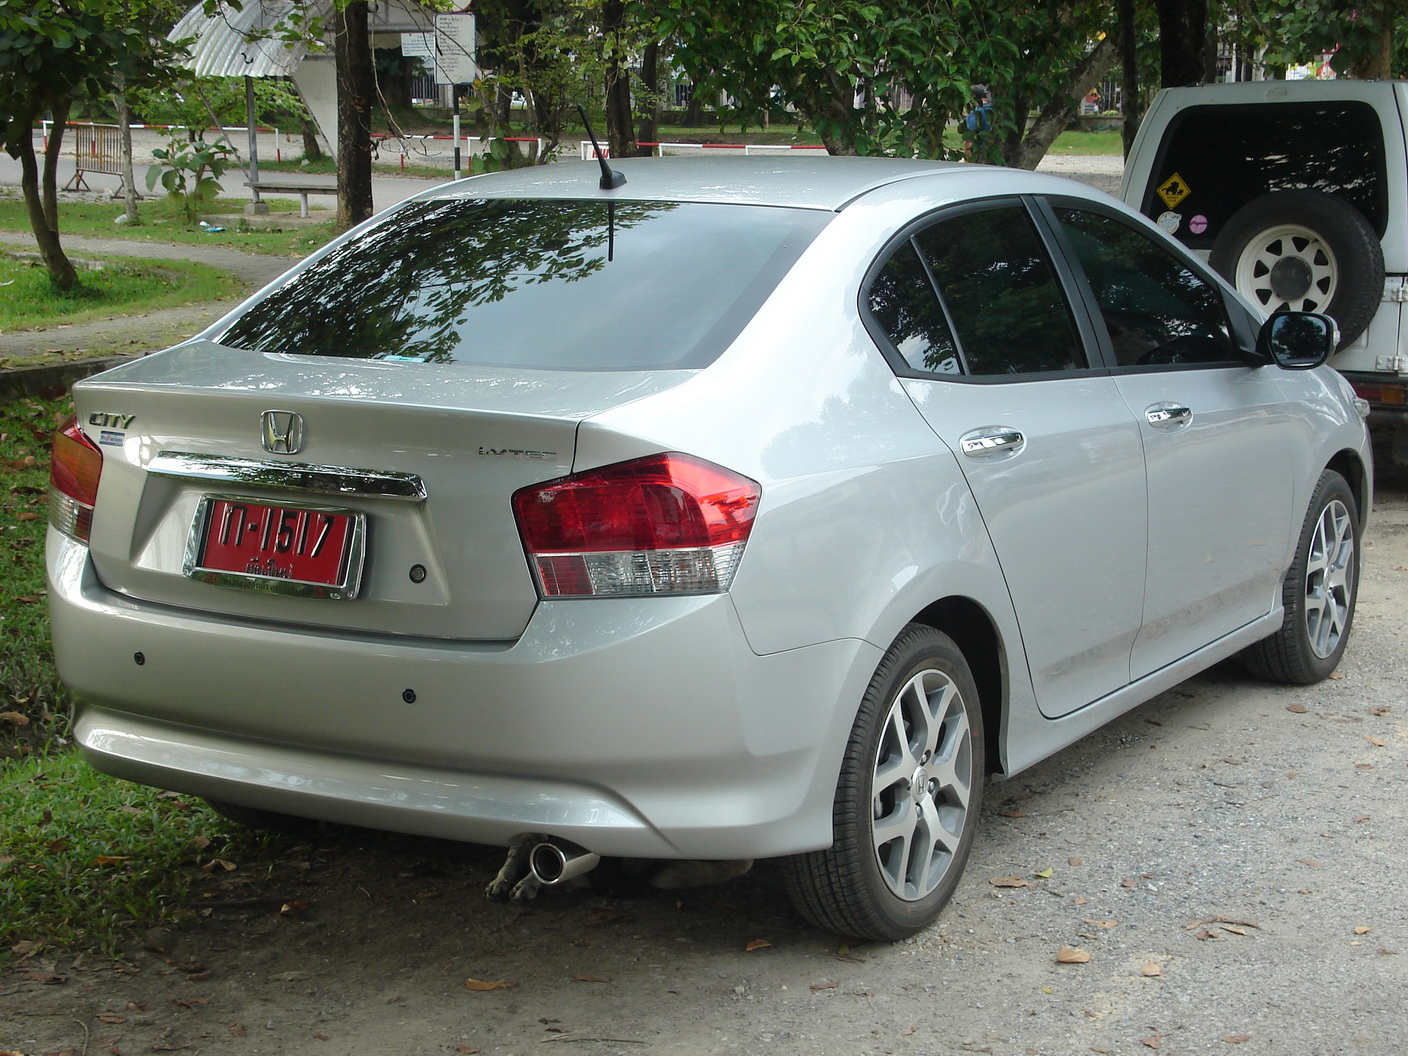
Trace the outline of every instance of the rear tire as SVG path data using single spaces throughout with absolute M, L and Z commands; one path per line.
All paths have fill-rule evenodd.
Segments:
M 898 940 L 918 933 L 937 917 L 959 882 L 973 840 L 983 797 L 985 746 L 982 715 L 975 683 L 966 660 L 952 639 L 928 626 L 909 624 L 885 654 L 861 702 L 843 760 L 833 804 L 833 843 L 829 849 L 789 857 L 785 863 L 789 890 L 799 914 L 813 925 L 847 936 L 880 940 Z
M 1250 672 L 1274 682 L 1307 685 L 1326 679 L 1337 667 L 1350 636 L 1359 576 L 1359 518 L 1356 500 L 1343 476 L 1328 469 L 1320 477 L 1304 521 L 1294 560 L 1283 582 L 1284 625 L 1277 633 L 1243 650 L 1242 657 Z
M 1377 312 L 1384 293 L 1385 266 L 1379 237 L 1360 211 L 1332 195 L 1311 191 L 1282 191 L 1258 197 L 1234 213 L 1213 244 L 1208 263 L 1266 315 L 1285 310 L 1321 312 L 1335 318 L 1341 332 L 1340 349 L 1360 335 Z

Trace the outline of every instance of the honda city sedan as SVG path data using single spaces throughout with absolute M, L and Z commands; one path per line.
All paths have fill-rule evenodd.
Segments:
M 97 769 L 203 798 L 231 817 L 256 824 L 290 815 L 503 846 L 535 841 L 559 854 L 534 860 L 550 882 L 585 854 L 675 860 L 782 858 L 800 915 L 844 935 L 896 940 L 927 926 L 956 889 L 990 777 L 1007 778 L 1206 667 L 1238 654 L 1257 676 L 1309 684 L 1336 668 L 1350 633 L 1372 469 L 1360 404 L 1325 360 L 1337 338 L 1328 316 L 1285 312 L 1262 325 L 1231 288 L 1154 226 L 1111 198 L 1062 179 L 980 165 L 825 158 L 617 160 L 623 183 L 590 164 L 559 164 L 474 178 L 424 191 L 332 242 L 196 337 L 75 385 L 76 416 L 54 439 L 48 569 L 56 659 L 77 700 L 75 739 Z

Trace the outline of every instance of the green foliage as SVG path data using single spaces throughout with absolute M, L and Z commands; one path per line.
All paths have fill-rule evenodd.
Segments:
M 1313 61 L 1323 52 L 1335 51 L 1330 65 L 1340 74 L 1348 73 L 1377 58 L 1389 38 L 1396 36 L 1400 50 L 1390 56 L 1391 73 L 1401 76 L 1408 74 L 1403 46 L 1408 35 L 1408 11 L 1399 0 L 1228 0 L 1228 10 L 1232 17 L 1231 37 L 1253 49 L 1265 48 L 1265 62 L 1270 66 L 1287 66 Z
M 192 890 L 216 885 L 260 839 L 246 834 L 227 835 L 228 825 L 196 800 L 120 781 L 93 771 L 74 751 L 54 751 L 7 764 L 0 771 L 0 799 L 7 805 L 0 817 L 0 947 L 10 947 L 20 941 L 94 948 L 110 956 L 117 953 L 133 926 L 148 925 L 178 913 Z
M 166 148 L 156 148 L 152 153 L 159 163 L 147 169 L 147 186 L 150 191 L 159 181 L 170 197 L 181 200 L 189 226 L 197 226 L 203 204 L 213 200 L 220 190 L 219 179 L 230 166 L 229 156 L 233 150 L 225 143 L 208 144 L 198 141 L 192 142 L 179 135 L 172 138 Z
M 658 33 L 678 41 L 676 59 L 694 79 L 698 90 L 730 92 L 734 109 L 756 123 L 771 105 L 790 103 L 811 123 L 832 152 L 934 157 L 953 156 L 942 140 L 945 126 L 967 110 L 970 84 L 983 82 L 994 88 L 998 130 L 1019 133 L 1028 109 L 1039 109 L 1065 89 L 1071 68 L 1088 52 L 1110 14 L 1105 7 L 1080 0 L 914 0 L 882 6 L 863 0 L 840 0 L 829 4 L 765 5 L 746 0 L 724 0 L 706 5 L 670 0 L 659 5 Z
M 0 402 L 0 458 L 5 484 L 0 496 L 0 624 L 0 760 L 41 747 L 65 732 L 68 696 L 58 680 L 49 643 L 48 613 L 45 603 L 44 541 L 47 523 L 48 451 L 53 432 L 71 410 L 67 398 L 48 401 L 35 398 Z
M 0 255 L 0 284 L 7 294 L 0 302 L 0 333 L 43 324 L 82 322 L 192 303 L 233 298 L 243 292 L 243 285 L 227 274 L 209 266 L 177 261 L 162 261 L 159 266 L 128 258 L 109 259 L 100 269 L 84 270 L 80 284 L 66 293 L 55 290 L 37 263 Z
M 171 86 L 156 90 L 135 90 L 129 93 L 129 102 L 142 121 L 149 124 L 167 124 L 194 130 L 198 139 L 211 122 L 213 116 L 222 125 L 244 126 L 247 114 L 244 79 L 236 77 L 188 77 Z M 284 128 L 296 127 L 309 113 L 290 82 L 283 78 L 253 78 L 256 119 L 259 123 Z

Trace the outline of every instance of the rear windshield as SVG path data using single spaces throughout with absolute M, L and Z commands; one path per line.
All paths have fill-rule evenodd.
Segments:
M 401 361 L 576 370 L 634 370 L 701 367 L 721 354 L 832 214 L 820 211 L 736 205 L 548 200 L 457 199 L 412 202 L 329 254 L 245 312 L 219 339 L 224 344 L 255 351 Z

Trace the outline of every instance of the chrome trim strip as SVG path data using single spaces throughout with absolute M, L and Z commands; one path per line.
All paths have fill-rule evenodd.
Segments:
M 312 464 L 168 451 L 162 451 L 146 467 L 151 474 L 205 483 L 210 482 L 334 495 L 353 495 L 419 502 L 426 501 L 427 492 L 422 480 L 417 474 L 336 467 Z

